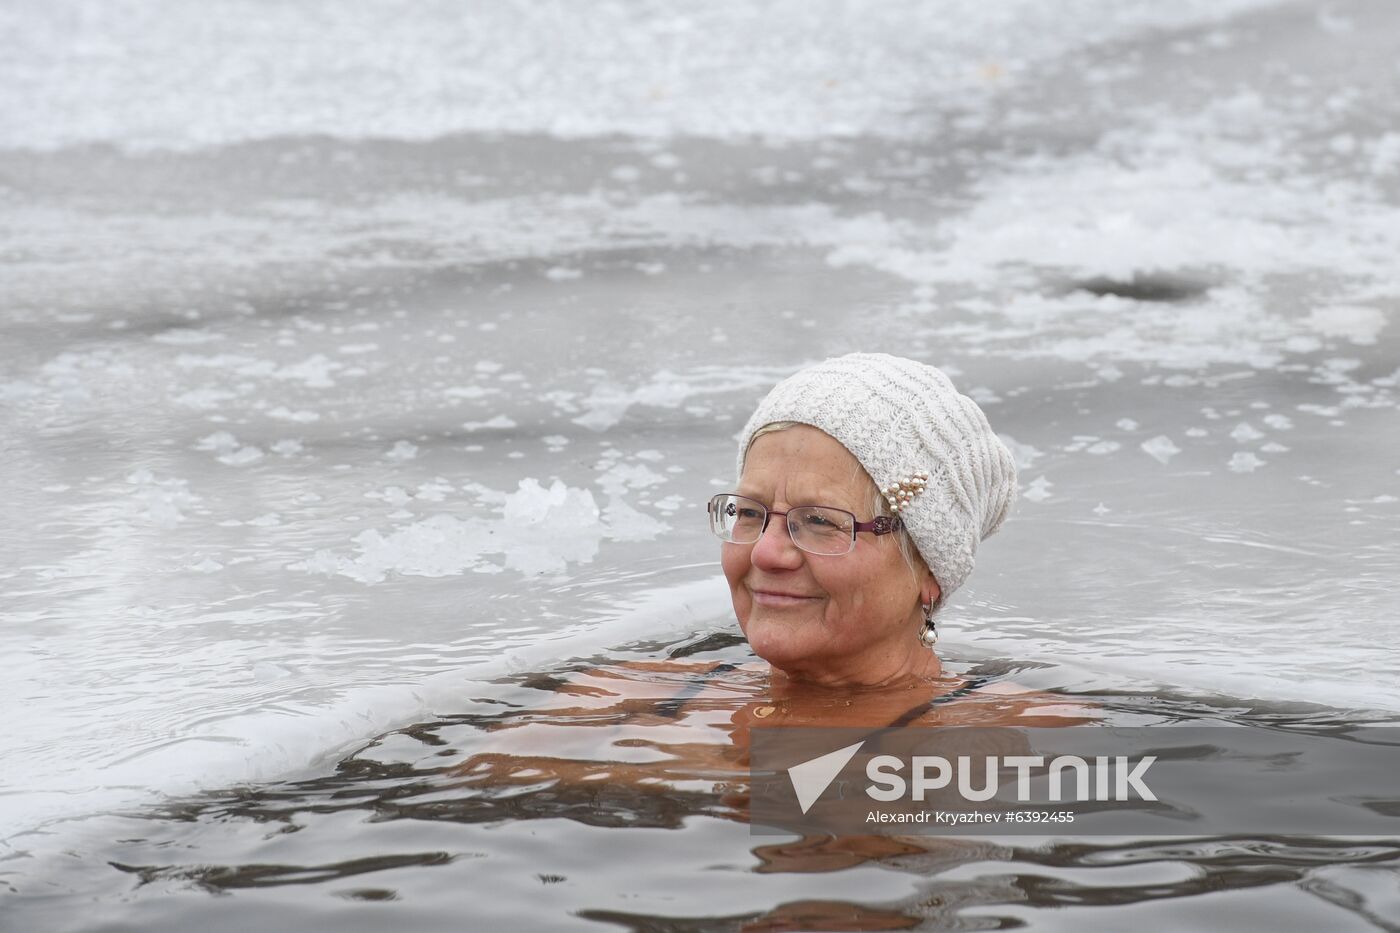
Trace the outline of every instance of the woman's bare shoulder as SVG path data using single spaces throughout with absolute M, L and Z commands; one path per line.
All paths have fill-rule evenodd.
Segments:
M 1059 727 L 1087 724 L 1100 721 L 1103 717 L 1102 711 L 1094 705 L 1081 699 L 1048 692 L 1012 681 L 1000 680 L 975 685 L 964 697 L 979 701 L 974 703 L 950 704 L 942 709 L 936 708 L 930 713 L 943 723 L 957 710 L 953 718 L 966 719 L 968 725 L 997 725 L 1031 727 Z
M 659 659 L 628 659 L 578 669 L 557 678 L 552 689 L 557 696 L 573 698 L 655 700 L 693 693 L 698 683 L 703 687 L 718 679 L 710 676 L 722 672 L 736 672 L 746 683 L 754 678 L 741 675 L 757 674 L 766 666 L 749 661 L 735 662 L 707 660 Z

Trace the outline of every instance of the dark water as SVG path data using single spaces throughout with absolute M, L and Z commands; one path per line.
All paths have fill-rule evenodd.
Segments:
M 127 930 L 380 929 L 389 924 L 415 929 L 836 930 L 1032 928 L 1198 930 L 1393 929 L 1400 884 L 1400 840 L 1259 835 L 1155 838 L 830 836 L 750 837 L 746 823 L 744 759 L 732 753 L 725 725 L 738 708 L 765 695 L 763 676 L 733 672 L 674 715 L 665 703 L 692 678 L 626 667 L 648 659 L 752 660 L 734 636 L 709 634 L 674 645 L 633 645 L 569 668 L 461 685 L 460 712 L 382 734 L 318 774 L 209 792 L 64 828 L 58 851 L 39 834 L 22 892 L 9 898 L 6 915 L 16 929 Z M 1080 691 L 1063 699 L 1098 707 L 1107 724 L 1230 724 L 1326 730 L 1368 718 L 1320 706 L 1239 706 L 1227 698 Z M 601 671 L 621 699 L 582 712 L 560 686 Z M 1031 673 L 1023 665 L 986 659 L 950 665 L 962 675 L 1016 683 Z M 957 704 L 996 703 L 971 695 Z

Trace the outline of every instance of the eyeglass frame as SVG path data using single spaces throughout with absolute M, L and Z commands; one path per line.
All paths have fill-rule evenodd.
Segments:
M 869 522 L 861 522 L 854 512 L 837 507 L 818 505 L 800 505 L 785 511 L 774 510 L 758 500 L 735 493 L 720 493 L 711 497 L 707 504 L 707 514 L 712 517 L 712 531 L 716 504 L 718 499 L 726 497 L 741 499 L 752 502 L 764 510 L 764 519 L 758 536 L 751 542 L 737 542 L 720 539 L 724 543 L 731 543 L 747 546 L 759 543 L 766 531 L 772 516 L 776 515 L 783 516 L 790 539 L 795 547 L 807 553 L 823 557 L 845 556 L 853 551 L 857 540 L 856 534 L 864 532 L 880 536 L 896 532 L 904 527 L 903 520 L 897 516 L 877 516 Z M 787 517 L 791 512 L 806 508 L 816 508 L 843 513 L 850 516 L 852 523 L 850 546 L 846 551 L 833 554 L 811 551 L 799 544 Z

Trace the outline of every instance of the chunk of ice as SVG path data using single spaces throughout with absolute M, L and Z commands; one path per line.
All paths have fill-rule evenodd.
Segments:
M 1244 443 L 1264 437 L 1263 433 L 1251 425 L 1247 422 L 1241 422 L 1230 433 L 1231 438 L 1238 443 Z
M 1040 502 L 1050 498 L 1053 494 L 1049 491 L 1053 483 L 1043 476 L 1039 476 L 1021 493 L 1022 497 L 1034 502 Z
M 1373 307 L 1345 305 L 1314 309 L 1303 322 L 1309 327 L 1326 337 L 1340 337 L 1359 345 L 1372 345 L 1376 343 L 1379 333 L 1386 325 L 1386 316 L 1378 309 Z
M 477 422 L 464 422 L 462 426 L 464 430 L 471 432 L 486 429 L 506 430 L 517 426 L 515 421 L 505 415 L 496 415 L 489 420 Z
M 1168 437 L 1164 435 L 1159 435 L 1139 445 L 1143 451 L 1165 465 L 1167 463 L 1180 452 L 1180 448 Z
M 1008 435 L 998 434 L 999 439 L 1007 446 L 1018 469 L 1022 470 L 1029 469 L 1037 459 L 1043 456 L 1043 452 L 1032 445 L 1020 442 Z
M 1266 462 L 1253 453 L 1242 451 L 1234 454 L 1227 465 L 1232 472 L 1241 473 L 1253 472 L 1259 467 L 1265 465 Z
M 401 440 L 396 442 L 393 446 L 384 456 L 388 459 L 402 462 L 414 459 L 417 455 L 418 451 L 418 447 L 414 444 L 407 441 Z
M 317 412 L 306 410 L 292 410 L 284 406 L 278 406 L 267 411 L 267 415 L 273 418 L 301 423 L 308 423 L 318 421 L 320 416 Z

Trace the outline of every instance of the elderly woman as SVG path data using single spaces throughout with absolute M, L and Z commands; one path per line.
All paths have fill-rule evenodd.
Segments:
M 492 717 L 488 743 L 456 769 L 467 787 L 546 787 L 549 807 L 572 803 L 591 813 L 606 791 L 611 810 L 664 813 L 671 821 L 691 813 L 746 818 L 750 730 L 768 726 L 1067 726 L 1093 719 L 1093 710 L 1007 682 L 945 674 L 934 651 L 934 615 L 972 570 L 978 543 L 1000 527 L 1015 497 L 1016 471 L 1009 452 L 974 401 L 958 393 L 943 372 L 922 363 L 881 354 L 856 353 L 814 365 L 781 382 L 764 398 L 739 436 L 737 486 L 708 502 L 710 526 L 721 541 L 721 561 L 741 629 L 760 662 L 651 660 L 589 665 L 547 685 L 549 700 L 517 717 Z M 820 837 L 754 849 L 769 870 L 822 871 L 871 859 L 922 851 L 922 847 L 872 836 Z
M 1016 473 L 1012 457 L 974 401 L 956 391 L 946 375 L 930 365 L 883 354 L 854 353 L 813 365 L 780 382 L 761 402 L 739 435 L 737 489 L 709 500 L 709 524 L 721 541 L 721 562 L 740 626 L 759 662 L 653 660 L 624 662 L 577 671 L 558 688 L 560 722 L 679 721 L 696 713 L 741 747 L 754 723 L 847 725 L 1032 723 L 1026 715 L 1059 717 L 1061 698 L 1041 697 L 1013 684 L 946 675 L 932 647 L 936 640 L 935 613 L 970 574 L 979 542 L 999 528 L 1015 497 Z M 976 695 L 977 704 L 950 703 Z
M 854 353 L 806 368 L 777 385 L 762 401 L 739 436 L 737 491 L 715 496 L 709 503 L 710 526 L 723 543 L 721 560 L 740 626 L 755 653 L 771 665 L 774 689 L 788 681 L 824 687 L 886 687 L 940 677 L 940 661 L 931 649 L 936 637 L 935 613 L 970 574 L 979 542 L 999 529 L 1016 495 L 1014 461 L 974 400 L 958 393 L 946 375 L 930 365 L 884 354 Z

